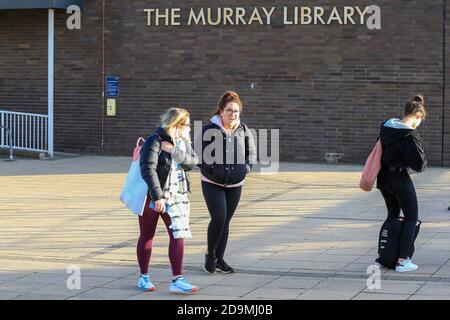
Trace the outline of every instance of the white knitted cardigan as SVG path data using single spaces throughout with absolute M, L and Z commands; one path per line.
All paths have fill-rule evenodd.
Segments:
M 187 196 L 188 192 L 186 173 L 179 163 L 177 163 L 172 157 L 170 171 L 163 189 L 163 196 L 165 200 L 167 213 L 171 219 L 171 223 L 170 228 L 175 239 L 187 239 L 192 238 L 191 232 L 189 226 L 190 202 Z M 174 147 L 186 152 L 186 147 L 183 140 L 181 139 L 175 142 L 176 146 Z

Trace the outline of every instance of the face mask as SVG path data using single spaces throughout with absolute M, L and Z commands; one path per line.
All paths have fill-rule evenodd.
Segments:
M 182 136 L 188 136 L 190 134 L 191 128 L 188 126 L 187 126 L 183 128 L 182 133 L 181 131 Z
M 191 130 L 190 127 L 184 127 L 182 128 L 176 128 L 174 131 L 174 136 L 175 138 L 179 138 L 184 136 L 188 136 L 189 135 Z

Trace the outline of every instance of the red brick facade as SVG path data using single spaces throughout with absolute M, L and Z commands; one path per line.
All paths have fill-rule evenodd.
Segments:
M 380 122 L 390 117 L 400 116 L 406 99 L 417 93 L 424 93 L 429 116 L 421 129 L 428 157 L 433 165 L 450 164 L 450 61 L 444 73 L 444 59 L 449 57 L 450 31 L 444 36 L 444 25 L 450 22 L 450 3 L 447 9 L 447 20 L 444 24 L 444 1 L 367 1 L 341 0 L 332 2 L 336 7 L 378 4 L 382 11 L 382 30 L 370 30 L 360 25 L 309 25 L 285 26 L 275 16 L 271 25 L 201 27 L 188 26 L 148 27 L 144 8 L 195 8 L 212 6 L 210 1 L 106 1 L 105 20 L 105 59 L 102 58 L 102 0 L 87 1 L 82 16 L 82 30 L 70 31 L 65 26 L 68 15 L 63 11 L 56 11 L 55 45 L 55 151 L 104 154 L 129 155 L 136 137 L 152 133 L 159 114 L 170 106 L 184 106 L 191 111 L 192 120 L 208 120 L 222 92 L 231 88 L 241 94 L 244 105 L 243 120 L 252 128 L 280 129 L 281 147 L 281 161 L 322 161 L 325 152 L 344 152 L 343 162 L 362 163 L 376 140 Z M 47 103 L 47 10 L 0 11 L 0 109 L 46 113 Z M 102 66 L 104 61 L 106 75 L 120 76 L 120 96 L 117 100 L 117 117 L 102 116 Z M 282 6 L 328 6 L 330 1 L 284 1 Z M 246 1 L 246 7 L 275 6 L 273 1 Z M 218 1 L 214 6 L 242 7 L 241 1 Z

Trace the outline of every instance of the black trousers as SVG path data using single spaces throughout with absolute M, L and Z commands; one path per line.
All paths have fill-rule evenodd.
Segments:
M 242 187 L 227 188 L 202 181 L 202 187 L 203 195 L 207 205 L 211 218 L 208 228 L 207 240 L 208 242 L 208 254 L 223 259 L 228 239 L 230 222 L 239 203 L 241 195 Z
M 379 188 L 385 201 L 388 213 L 388 217 L 394 219 L 399 217 L 402 210 L 404 217 L 404 219 L 402 231 L 400 236 L 399 251 L 399 258 L 404 259 L 411 256 L 413 251 L 411 248 L 414 248 L 414 237 L 417 221 L 418 223 L 418 203 L 415 188 L 409 175 L 404 175 L 399 175 L 385 176 L 379 184 Z

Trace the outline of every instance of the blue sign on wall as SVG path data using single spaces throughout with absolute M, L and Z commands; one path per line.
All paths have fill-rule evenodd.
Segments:
M 114 76 L 110 76 L 106 78 L 106 96 L 109 97 L 118 97 L 119 95 L 119 77 Z

